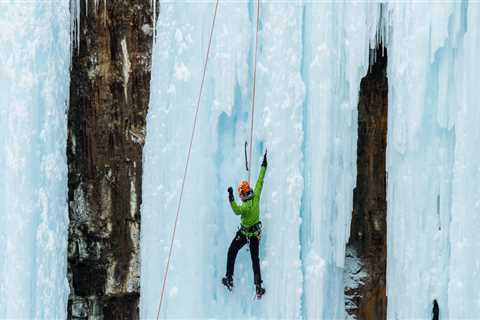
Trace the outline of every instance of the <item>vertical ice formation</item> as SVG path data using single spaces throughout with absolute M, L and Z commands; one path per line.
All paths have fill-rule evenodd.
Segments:
M 184 196 L 162 314 L 172 317 L 212 316 L 219 317 L 238 314 L 248 305 L 235 304 L 230 311 L 219 302 L 227 299 L 219 285 L 223 270 L 227 244 L 236 228 L 224 198 L 227 185 L 234 183 L 234 177 L 243 167 L 243 142 L 247 135 L 249 84 L 249 62 L 248 49 L 252 40 L 252 30 L 247 4 L 232 4 L 221 4 L 218 13 L 203 97 Z M 159 301 L 162 281 L 185 162 L 210 28 L 214 10 L 214 3 L 202 3 L 194 4 L 188 3 L 164 3 L 157 24 L 157 37 L 153 51 L 150 109 L 147 118 L 147 137 L 144 152 L 144 167 L 141 244 L 141 318 L 151 318 L 155 316 Z M 246 301 L 247 290 L 238 292 Z M 246 257 L 241 257 L 238 262 L 247 263 Z M 240 277 L 236 278 L 240 289 Z M 237 275 L 242 274 L 240 266 Z
M 455 95 L 455 100 L 449 93 L 444 97 L 446 105 L 452 104 L 458 109 L 455 119 L 455 158 L 453 166 L 454 176 L 452 186 L 452 213 L 450 225 L 450 246 L 451 250 L 449 268 L 448 304 L 449 318 L 469 318 L 477 317 L 480 313 L 480 302 L 478 288 L 480 288 L 479 256 L 480 248 L 480 218 L 478 214 L 480 206 L 480 193 L 479 184 L 480 178 L 478 144 L 480 140 L 480 103 L 478 87 L 478 78 L 480 74 L 480 62 L 478 58 L 480 50 L 480 3 L 470 2 L 456 9 L 462 19 L 460 22 L 461 28 L 465 28 L 465 34 L 463 39 L 459 44 L 457 55 L 454 59 L 451 52 L 450 58 L 452 62 L 444 75 L 443 80 L 451 89 Z
M 425 3 L 395 2 L 389 3 L 389 64 L 388 68 L 389 88 L 389 132 L 387 152 L 388 184 L 388 261 L 387 266 L 388 318 L 429 318 L 431 314 L 433 300 L 437 298 L 442 318 L 476 318 L 480 311 L 480 303 L 477 290 L 480 284 L 478 251 L 480 238 L 477 231 L 480 223 L 476 210 L 478 206 L 478 158 L 475 150 L 478 139 L 479 104 L 477 96 L 477 77 L 480 66 L 477 57 L 480 41 L 480 29 L 478 22 L 480 15 L 480 5 L 474 2 L 458 1 L 459 2 Z
M 301 237 L 303 241 L 304 297 L 305 315 L 310 318 L 344 318 L 344 286 L 343 271 L 345 255 L 345 244 L 348 239 L 356 175 L 357 117 L 358 92 L 361 78 L 365 75 L 368 67 L 369 45 L 375 39 L 380 12 L 380 5 L 363 2 L 357 3 L 327 3 L 319 4 L 307 2 L 305 9 L 305 47 L 304 78 L 307 84 L 307 98 L 305 102 L 305 115 L 304 124 L 306 132 L 305 147 L 305 169 L 306 189 L 304 195 L 304 212 Z
M 219 284 L 224 273 L 227 248 L 239 222 L 230 210 L 226 197 L 226 188 L 245 178 L 243 144 L 248 139 L 252 80 L 252 57 L 255 36 L 256 2 L 226 3 L 220 2 L 200 114 L 176 237 L 162 315 L 173 317 L 207 317 L 340 318 L 344 317 L 343 294 L 343 267 L 352 206 L 352 191 L 355 183 L 356 129 L 359 80 L 367 71 L 369 45 L 375 38 L 381 6 L 367 3 L 350 4 L 299 2 L 290 3 L 262 2 L 257 75 L 257 102 L 255 122 L 253 177 L 257 174 L 262 153 L 268 147 L 270 159 L 261 205 L 264 233 L 261 245 L 261 263 L 267 294 L 261 304 L 253 301 L 253 283 L 249 253 L 243 249 L 237 258 L 234 293 L 229 296 Z M 214 3 L 166 3 L 162 4 L 153 56 L 150 109 L 148 116 L 144 166 L 141 248 L 141 317 L 154 317 L 158 306 L 163 275 L 193 119 L 195 105 L 214 7 Z
M 70 37 L 69 1 L 1 1 L 0 9 L 0 177 L 0 318 L 66 318 L 66 304 L 68 293 L 66 274 L 67 212 L 66 207 L 67 171 L 65 155 L 67 130 L 65 114 L 69 91 Z
M 443 89 L 439 91 L 442 80 L 440 70 L 448 72 L 442 59 L 448 59 L 452 52 L 442 49 L 449 35 L 447 18 L 453 7 L 427 4 L 389 3 L 390 25 L 388 78 L 389 82 L 389 117 L 387 151 L 388 191 L 387 274 L 388 318 L 427 318 L 431 310 L 433 298 L 437 298 L 441 307 L 445 305 L 448 276 L 444 274 L 448 264 L 448 241 L 451 201 L 451 180 L 454 143 L 454 134 L 448 112 L 450 105 L 445 102 L 441 108 Z

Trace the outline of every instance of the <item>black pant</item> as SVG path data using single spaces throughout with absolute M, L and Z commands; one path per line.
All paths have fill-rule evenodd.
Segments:
M 226 277 L 233 277 L 235 260 L 239 250 L 249 241 L 250 255 L 251 253 L 252 266 L 254 274 L 254 282 L 257 286 L 262 283 L 261 276 L 259 258 L 259 240 L 257 236 L 248 237 L 249 239 L 239 230 L 236 234 L 230 245 L 228 252 L 227 263 L 227 268 Z

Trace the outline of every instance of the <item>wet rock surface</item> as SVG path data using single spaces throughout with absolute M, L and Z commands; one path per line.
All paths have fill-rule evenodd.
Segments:
M 345 282 L 346 308 L 347 312 L 352 318 L 361 319 L 386 319 L 386 308 L 387 304 L 386 289 L 386 237 L 387 233 L 386 216 L 387 211 L 386 196 L 386 153 L 387 131 L 388 83 L 386 73 L 387 59 L 386 50 L 380 48 L 371 54 L 376 54 L 376 62 L 371 66 L 367 75 L 362 79 L 359 98 L 358 115 L 357 170 L 357 181 L 354 193 L 354 200 L 350 236 L 346 251 Z
M 68 116 L 68 144 L 67 151 L 69 171 L 69 231 L 68 274 L 70 289 L 68 315 L 69 319 L 137 319 L 140 287 L 139 245 L 142 163 L 142 150 L 144 142 L 146 115 L 148 106 L 154 13 L 150 0 L 138 1 L 125 0 L 107 1 L 91 1 L 80 1 L 79 41 L 73 49 L 72 58 L 70 101 Z

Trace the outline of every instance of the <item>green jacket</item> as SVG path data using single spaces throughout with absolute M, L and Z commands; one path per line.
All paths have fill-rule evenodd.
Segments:
M 259 176 L 254 189 L 254 196 L 252 199 L 242 203 L 239 207 L 235 201 L 230 202 L 231 207 L 234 213 L 241 216 L 241 225 L 248 228 L 254 225 L 259 222 L 260 212 L 260 197 L 263 186 L 264 178 L 266 171 L 266 167 L 261 165 Z

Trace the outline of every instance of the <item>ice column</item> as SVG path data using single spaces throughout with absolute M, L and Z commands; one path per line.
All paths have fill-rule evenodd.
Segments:
M 248 71 L 247 50 L 250 43 L 251 32 L 247 4 L 221 4 L 218 13 L 197 128 L 174 248 L 161 315 L 169 317 L 221 317 L 217 295 L 224 289 L 219 286 L 224 266 L 226 249 L 235 229 L 234 217 L 228 210 L 225 198 L 227 183 L 219 180 L 232 177 L 241 170 L 243 163 L 243 141 L 247 129 L 233 121 L 220 121 L 236 115 L 239 101 L 248 94 L 247 81 Z M 147 120 L 147 137 L 144 152 L 144 167 L 141 246 L 141 296 L 140 309 L 142 318 L 156 317 L 164 272 L 192 126 L 215 3 L 209 2 L 195 4 L 189 3 L 164 3 L 157 24 L 157 37 L 153 51 L 153 59 L 150 107 Z M 242 133 L 237 145 L 235 139 L 236 130 Z M 228 231 L 224 226 L 226 216 L 230 217 Z M 220 136 L 223 130 L 230 132 Z M 233 147 L 238 154 L 233 154 Z
M 66 276 L 66 252 L 68 220 L 67 213 L 66 119 L 65 115 L 69 93 L 70 35 L 69 1 L 1 1 L 0 9 L 0 177 L 0 318 L 66 318 L 68 287 Z
M 380 18 L 380 5 L 363 2 L 355 3 L 324 3 L 306 2 L 305 7 L 303 76 L 307 85 L 307 94 L 304 113 L 305 139 L 305 158 L 304 173 L 306 181 L 305 186 L 302 227 L 300 236 L 303 242 L 302 253 L 304 276 L 304 316 L 308 318 L 343 318 L 345 310 L 343 273 L 346 243 L 350 233 L 350 224 L 356 175 L 357 117 L 358 92 L 361 79 L 367 72 L 370 45 L 374 46 L 377 33 L 377 25 Z
M 269 151 L 270 159 L 266 180 L 266 186 L 262 198 L 264 236 L 261 251 L 263 256 L 262 267 L 264 281 L 269 293 L 262 302 L 260 313 L 261 317 L 280 318 L 298 318 L 301 314 L 301 298 L 303 278 L 300 250 L 301 246 L 299 234 L 300 229 L 301 201 L 304 187 L 303 172 L 303 154 L 302 149 L 304 136 L 303 123 L 303 108 L 305 97 L 305 85 L 302 78 L 301 67 L 303 52 L 302 34 L 303 18 L 303 6 L 299 3 L 277 3 L 266 4 L 262 6 L 261 54 L 259 62 L 258 89 L 258 109 L 256 113 L 257 139 L 264 142 Z M 258 167 L 259 161 L 251 165 Z
M 465 28 L 463 40 L 459 46 L 449 68 L 449 77 L 444 78 L 448 85 L 446 89 L 448 101 L 457 111 L 455 118 L 455 142 L 453 170 L 452 204 L 450 227 L 450 256 L 448 294 L 448 318 L 476 318 L 480 313 L 480 302 L 478 290 L 480 286 L 480 258 L 478 254 L 480 250 L 480 218 L 478 213 L 480 205 L 480 191 L 479 187 L 480 175 L 479 167 L 480 157 L 478 146 L 480 139 L 480 100 L 478 86 L 478 79 L 480 72 L 480 62 L 478 58 L 480 51 L 480 3 L 470 1 L 458 9 L 461 19 L 460 27 Z
M 455 172 L 460 172 L 453 166 L 463 166 L 464 162 L 458 163 L 460 132 L 466 129 L 455 124 L 455 115 L 459 102 L 456 94 L 459 89 L 455 71 L 459 58 L 458 53 L 464 30 L 465 3 L 459 2 L 430 3 L 392 2 L 388 4 L 390 30 L 388 43 L 389 55 L 388 75 L 389 83 L 389 112 L 387 154 L 388 185 L 387 190 L 388 251 L 387 274 L 388 318 L 426 318 L 431 317 L 433 299 L 439 301 L 441 317 L 448 317 L 447 303 L 451 296 L 448 290 L 450 276 L 458 272 L 455 268 L 448 268 L 450 254 L 458 255 L 449 229 L 451 221 L 456 221 L 462 210 L 452 210 L 452 182 Z M 460 314 L 450 312 L 450 317 L 457 318 Z M 470 110 L 474 110 L 473 105 L 463 105 Z

